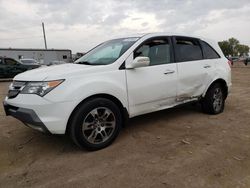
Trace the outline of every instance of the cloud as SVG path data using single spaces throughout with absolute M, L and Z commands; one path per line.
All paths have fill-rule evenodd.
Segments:
M 167 32 L 189 34 L 201 35 L 218 40 L 222 40 L 232 36 L 249 45 L 248 32 L 250 28 L 250 18 L 248 14 L 250 11 L 250 4 L 249 0 L 226 0 L 228 1 L 220 0 L 215 1 L 205 0 L 130 0 L 125 1 L 115 0 L 97 0 L 93 1 L 87 0 L 8 0 L 0 0 L 0 22 L 1 26 L 0 31 L 0 47 L 17 47 L 44 48 L 41 27 L 41 21 L 45 22 L 48 46 L 50 48 L 68 48 L 74 51 L 86 51 L 101 42 L 108 39 L 118 36 L 136 33 L 159 32 Z

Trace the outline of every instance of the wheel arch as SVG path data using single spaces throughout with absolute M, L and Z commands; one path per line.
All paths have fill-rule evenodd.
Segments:
M 102 94 L 95 94 L 88 97 L 81 101 L 74 109 L 71 113 L 68 120 L 66 128 L 66 132 L 64 133 L 68 134 L 70 122 L 72 121 L 72 118 L 76 110 L 78 110 L 82 104 L 83 104 L 87 101 L 96 98 L 103 98 L 108 99 L 116 104 L 120 110 L 120 111 L 122 115 L 122 120 L 123 124 L 121 125 L 125 126 L 129 118 L 129 116 L 127 108 L 123 106 L 122 102 L 116 97 L 112 95 L 104 93 L 100 93 Z
M 228 94 L 228 88 L 227 83 L 224 79 L 220 78 L 219 78 L 215 80 L 208 86 L 210 87 L 207 87 L 207 88 L 203 94 L 202 97 L 204 97 L 209 89 L 210 88 L 215 84 L 219 83 L 222 87 L 223 90 L 225 94 L 225 98 L 227 98 Z

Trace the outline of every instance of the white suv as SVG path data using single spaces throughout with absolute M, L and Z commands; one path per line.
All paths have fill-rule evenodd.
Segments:
M 187 102 L 196 101 L 201 103 L 204 112 L 211 114 L 217 114 L 223 112 L 225 100 L 231 87 L 231 71 L 228 61 L 224 56 L 217 43 L 198 38 L 172 35 L 161 33 L 155 33 L 132 37 L 115 39 L 102 43 L 72 64 L 65 64 L 33 70 L 17 75 L 10 86 L 8 95 L 3 102 L 6 113 L 20 120 L 30 127 L 40 131 L 55 134 L 63 134 L 68 133 L 73 140 L 78 146 L 93 150 L 101 149 L 111 144 L 117 136 L 126 119 L 143 114 L 173 107 Z

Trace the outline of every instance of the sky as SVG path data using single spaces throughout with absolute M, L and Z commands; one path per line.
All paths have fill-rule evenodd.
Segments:
M 250 0 L 151 0 L 82 0 L 0 0 L 0 48 L 44 48 L 42 28 L 42 23 L 44 21 L 48 48 L 61 49 L 71 49 L 73 53 L 78 52 L 85 52 L 102 42 L 111 39 L 140 33 L 163 32 L 167 32 L 179 34 L 201 36 L 218 41 L 225 40 L 231 37 L 235 37 L 243 44 L 250 45 Z

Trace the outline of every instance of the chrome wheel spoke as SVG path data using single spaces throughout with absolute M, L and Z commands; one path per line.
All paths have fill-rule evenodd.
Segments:
M 213 104 L 215 110 L 217 111 L 219 106 L 218 107 L 218 103 L 216 102 L 214 102 L 214 106 Z
M 83 131 L 88 130 L 89 130 L 93 129 L 94 123 L 95 122 L 84 122 L 82 128 Z
M 93 143 L 94 143 L 97 136 L 97 131 L 94 129 L 89 136 L 88 139 L 90 141 Z
M 112 111 L 105 110 L 102 116 L 101 117 L 105 120 L 110 116 L 111 112 Z
M 104 123 L 106 128 L 114 128 L 115 126 L 115 121 L 109 121 L 111 122 L 106 122 Z
M 102 130 L 100 133 L 101 136 L 103 141 L 106 140 L 106 139 L 108 136 L 105 130 Z
M 93 110 L 89 113 L 91 114 L 93 118 L 98 118 L 99 117 L 98 110 L 97 108 Z

